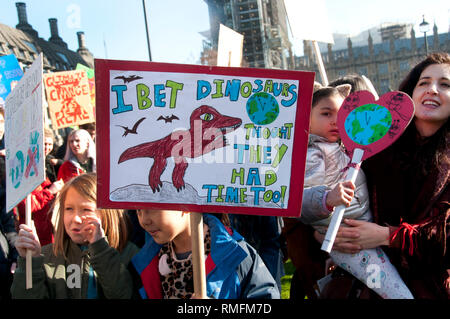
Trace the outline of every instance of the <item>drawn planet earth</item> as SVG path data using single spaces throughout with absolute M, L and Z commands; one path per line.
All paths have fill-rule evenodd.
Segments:
M 355 109 L 348 114 L 344 124 L 345 130 L 349 138 L 356 143 L 362 145 L 368 145 L 377 141 L 386 135 L 390 128 L 392 123 L 392 116 L 389 110 L 383 106 L 375 104 L 366 104 Z
M 271 95 L 267 93 L 263 92 L 259 92 L 252 95 L 248 100 L 246 106 L 247 112 L 252 122 L 259 125 L 266 125 L 271 123 L 275 121 L 279 114 L 280 109 L 278 103 L 275 98 Z

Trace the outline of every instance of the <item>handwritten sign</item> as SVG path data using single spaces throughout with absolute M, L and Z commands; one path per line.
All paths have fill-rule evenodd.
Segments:
M 30 193 L 45 180 L 45 165 L 43 145 L 44 120 L 43 115 L 42 60 L 42 53 L 33 63 L 11 93 L 6 97 L 5 120 L 6 176 L 6 208 L 8 212 L 12 209 Z
M 317 0 L 313 2 L 300 1 L 296 0 L 283 0 L 286 10 L 291 32 L 294 38 L 299 41 L 305 40 L 309 40 L 334 44 L 334 41 L 332 33 L 332 29 L 329 22 L 325 0 Z
M 364 153 L 362 160 L 374 155 L 387 147 L 399 138 L 412 119 L 414 112 L 414 105 L 411 99 L 407 94 L 397 91 L 389 92 L 381 96 L 377 101 L 370 91 L 359 91 L 351 94 L 345 99 L 339 111 L 337 125 L 343 142 L 351 157 L 355 148 L 363 149 Z
M 50 73 L 44 75 L 44 80 L 47 98 L 52 124 L 55 129 L 87 123 L 94 122 L 95 119 L 90 101 L 90 89 L 86 72 L 82 70 L 76 70 L 74 71 L 69 71 Z
M 299 216 L 300 210 L 314 73 L 293 71 L 210 67 L 143 62 L 96 60 L 97 113 L 98 139 L 98 177 L 99 181 L 98 200 L 99 207 L 119 207 L 124 208 L 149 207 L 199 212 L 210 211 L 282 216 Z
M 243 42 L 244 36 L 241 34 L 227 27 L 220 23 L 219 30 L 218 48 L 217 61 L 217 66 L 235 67 L 239 67 L 241 66 L 243 50 Z
M 91 103 L 92 108 L 93 106 L 93 112 L 95 115 L 95 74 L 94 70 L 82 64 L 78 63 L 76 67 L 76 70 L 84 70 L 86 73 L 88 80 L 90 91 Z
M 23 76 L 23 72 L 21 68 L 15 55 L 0 56 L 0 107 L 4 107 L 6 98 L 13 89 L 18 82 Z

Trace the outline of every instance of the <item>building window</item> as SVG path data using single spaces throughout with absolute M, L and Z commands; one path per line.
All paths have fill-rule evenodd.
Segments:
M 407 61 L 400 61 L 399 65 L 400 71 L 408 71 L 410 69 L 409 62 Z
M 66 55 L 60 52 L 56 52 L 56 53 L 60 58 L 61 56 L 61 58 L 64 62 L 69 63 L 68 59 L 67 59 Z
M 347 72 L 344 68 L 343 70 L 339 70 L 338 72 L 338 76 L 341 77 L 345 76 L 347 73 Z
M 384 64 L 379 64 L 378 67 L 378 73 L 381 74 L 387 74 L 389 72 L 388 68 L 388 64 L 386 63 L 382 63 Z
M 368 71 L 367 67 L 361 67 L 359 70 L 359 74 L 362 75 L 368 76 Z
M 390 91 L 389 80 L 387 79 L 384 79 L 380 80 L 380 88 L 381 94 L 384 94 Z
M 23 41 L 34 53 L 38 54 L 38 53 L 37 49 L 33 43 L 23 40 Z

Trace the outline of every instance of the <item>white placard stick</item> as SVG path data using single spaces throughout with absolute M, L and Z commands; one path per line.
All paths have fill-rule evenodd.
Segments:
M 202 213 L 194 213 L 190 212 L 190 221 L 192 244 L 192 260 L 193 270 L 194 292 L 196 297 L 202 299 L 207 298 L 206 293 L 206 274 L 205 269 L 204 246 L 203 217 Z
M 370 80 L 364 75 L 362 75 L 362 77 L 364 81 L 367 85 L 369 88 L 369 90 L 373 95 L 375 99 L 376 100 L 380 99 L 377 93 L 375 88 Z
M 340 225 L 346 208 L 345 204 L 340 206 L 336 207 L 331 219 L 330 223 L 325 236 L 321 249 L 329 253 L 331 250 L 333 245 Z M 355 183 L 357 175 L 359 171 L 359 165 L 363 156 L 364 152 L 362 149 L 355 148 L 353 154 L 351 162 L 353 166 L 349 168 L 346 176 L 346 180 L 349 180 Z
M 316 58 L 319 69 L 320 74 L 322 79 L 322 84 L 323 86 L 327 86 L 329 82 L 328 81 L 328 80 L 323 62 L 319 47 L 317 41 L 313 40 L 312 41 L 312 42 Z
M 32 287 L 32 251 L 28 249 L 26 252 L 26 289 L 31 289 Z M 26 207 L 25 218 L 25 222 L 27 226 L 33 229 L 33 227 L 31 217 L 31 196 L 29 193 L 26 198 Z

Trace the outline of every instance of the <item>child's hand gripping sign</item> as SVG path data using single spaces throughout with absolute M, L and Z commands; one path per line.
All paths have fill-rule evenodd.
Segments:
M 414 114 L 414 105 L 412 100 L 406 93 L 395 91 L 384 94 L 378 101 L 369 91 L 359 91 L 351 94 L 345 99 L 338 113 L 337 124 L 342 141 L 347 151 L 348 155 L 352 158 L 347 175 L 347 180 L 355 182 L 361 162 L 386 148 L 398 139 L 410 122 Z M 345 210 L 345 205 L 340 205 L 335 209 L 321 249 L 330 253 Z

